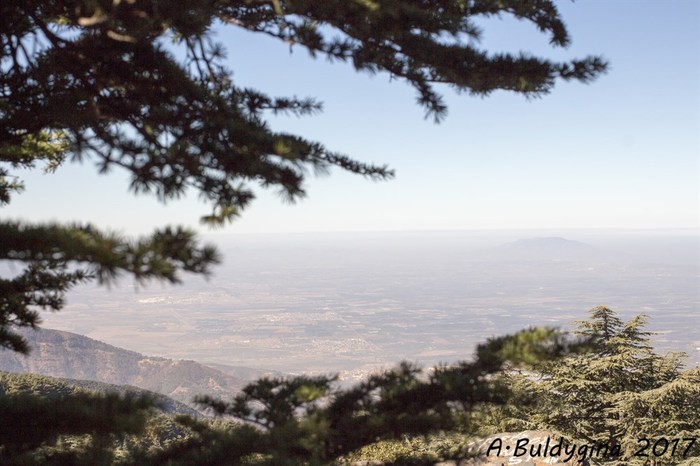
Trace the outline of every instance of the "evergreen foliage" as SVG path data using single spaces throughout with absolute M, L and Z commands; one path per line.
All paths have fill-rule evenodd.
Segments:
M 463 92 L 483 96 L 500 89 L 535 97 L 549 92 L 557 80 L 590 81 L 605 71 L 607 63 L 597 56 L 560 63 L 527 54 L 490 53 L 479 48 L 477 19 L 505 14 L 530 23 L 549 38 L 552 47 L 566 47 L 571 40 L 554 2 L 550 0 L 429 0 L 314 1 L 298 0 L 241 0 L 173 2 L 169 0 L 117 1 L 101 0 L 28 0 L 0 2 L 0 204 L 5 204 L 24 186 L 11 171 L 45 164 L 50 171 L 66 159 L 95 161 L 103 173 L 117 166 L 131 173 L 131 191 L 152 194 L 164 201 L 179 197 L 191 188 L 212 205 L 212 212 L 201 219 L 213 225 L 232 220 L 253 198 L 252 185 L 275 189 L 292 201 L 305 195 L 303 183 L 306 171 L 324 172 L 333 166 L 374 179 L 389 179 L 394 173 L 386 167 L 364 164 L 297 135 L 272 130 L 266 120 L 273 114 L 313 115 L 321 110 L 321 104 L 312 99 L 270 97 L 259 90 L 239 87 L 223 63 L 224 47 L 212 40 L 211 29 L 223 25 L 265 34 L 329 59 L 352 63 L 358 72 L 383 72 L 405 81 L 417 90 L 419 104 L 437 121 L 447 110 L 434 86 L 443 84 Z M 12 328 L 39 324 L 38 309 L 59 310 L 66 290 L 88 278 L 108 283 L 121 273 L 142 281 L 153 279 L 176 282 L 183 271 L 207 275 L 220 258 L 212 247 L 199 245 L 191 230 L 165 227 L 146 238 L 131 240 L 89 225 L 54 224 L 36 225 L 0 220 L 0 258 L 25 266 L 16 277 L 0 279 L 0 346 L 26 352 L 26 343 Z M 171 47 L 179 48 L 184 58 L 178 60 Z
M 54 377 L 30 373 L 17 373 L 0 371 L 0 394 L 13 395 L 24 393 L 28 393 L 42 397 L 55 397 L 61 395 L 70 395 L 74 393 L 114 394 L 124 397 L 141 397 L 152 400 L 156 408 L 160 411 L 171 414 L 184 414 L 196 416 L 202 414 L 186 404 L 177 401 L 165 395 L 131 385 L 123 385 L 99 382 L 91 380 L 86 380 Z
M 508 406 L 500 428 L 541 429 L 559 432 L 578 444 L 622 445 L 622 456 L 605 460 L 615 464 L 674 464 L 700 458 L 700 447 L 695 445 L 684 460 L 682 453 L 688 442 L 681 442 L 674 457 L 669 452 L 656 458 L 650 448 L 644 452 L 650 457 L 634 456 L 635 452 L 645 445 L 639 439 L 648 438 L 652 445 L 662 437 L 668 440 L 700 437 L 700 368 L 682 370 L 683 354 L 673 353 L 662 356 L 653 351 L 650 341 L 651 333 L 643 330 L 647 319 L 640 315 L 627 322 L 621 321 L 613 310 L 603 306 L 592 308 L 590 320 L 578 322 L 578 335 L 592 342 L 592 352 L 582 354 L 573 354 L 559 360 L 541 365 L 535 371 L 513 376 L 512 388 L 518 394 Z
M 499 375 L 504 367 L 528 365 L 530 361 L 559 357 L 577 347 L 554 330 L 534 329 L 511 336 L 492 340 L 478 347 L 475 360 L 425 373 L 406 362 L 392 371 L 380 372 L 357 386 L 345 389 L 337 387 L 334 377 L 265 378 L 250 384 L 231 402 L 204 397 L 199 400 L 202 405 L 219 414 L 234 418 L 236 422 L 197 419 L 186 415 L 171 417 L 148 410 L 154 400 L 151 396 L 128 392 L 122 395 L 98 393 L 73 385 L 69 381 L 30 374 L 0 373 L 0 419 L 7 420 L 0 429 L 0 463 L 15 465 L 71 464 L 148 465 L 272 465 L 330 464 L 363 447 L 382 439 L 399 439 L 406 435 L 420 435 L 452 427 L 455 412 L 468 412 L 482 404 L 503 404 L 508 398 L 508 390 Z M 433 452 L 426 451 L 425 458 L 435 458 Z M 86 387 L 102 388 L 93 383 Z
M 258 90 L 239 87 L 223 64 L 224 48 L 212 40 L 211 28 L 222 24 L 265 34 L 330 59 L 352 63 L 356 70 L 370 73 L 385 72 L 412 85 L 426 114 L 439 121 L 447 110 L 434 86 L 443 84 L 462 92 L 484 96 L 499 88 L 532 97 L 548 93 L 557 80 L 590 81 L 605 71 L 606 61 L 596 56 L 560 63 L 527 54 L 493 54 L 478 48 L 476 19 L 504 14 L 530 22 L 558 48 L 569 44 L 570 38 L 553 0 L 429 0 L 326 1 L 280 0 L 207 1 L 13 0 L 0 2 L 0 206 L 24 188 L 12 171 L 44 165 L 49 172 L 66 160 L 93 160 L 102 174 L 117 166 L 131 174 L 131 191 L 152 194 L 162 201 L 174 200 L 191 188 L 213 207 L 201 221 L 216 226 L 233 219 L 252 201 L 254 185 L 278 190 L 289 201 L 305 196 L 303 181 L 309 169 L 320 174 L 336 167 L 377 180 L 393 177 L 390 168 L 362 163 L 297 135 L 272 130 L 266 120 L 273 114 L 314 115 L 322 105 L 313 99 L 271 97 Z M 205 400 L 210 407 L 249 422 L 234 428 L 189 419 L 182 422 L 194 434 L 157 455 L 147 452 L 117 460 L 112 452 L 110 432 L 143 432 L 148 400 L 79 394 L 53 399 L 27 395 L 3 396 L 2 419 L 16 419 L 16 426 L 4 422 L 1 436 L 3 464 L 106 464 L 110 461 L 165 464 L 235 464 L 240 460 L 277 464 L 321 464 L 379 438 L 393 438 L 404 433 L 418 433 L 444 426 L 454 406 L 467 410 L 481 403 L 503 403 L 508 393 L 495 375 L 507 360 L 531 361 L 562 349 L 554 334 L 544 331 L 494 341 L 482 347 L 475 362 L 438 370 L 422 379 L 417 369 L 407 365 L 372 378 L 349 391 L 333 391 L 330 378 L 259 381 L 230 404 Z M 85 224 L 35 224 L 0 220 L 0 260 L 18 264 L 18 275 L 0 279 L 0 347 L 25 353 L 29 348 L 15 328 L 39 325 L 39 310 L 60 310 L 66 290 L 91 278 L 107 284 L 123 273 L 142 283 L 153 279 L 176 283 L 184 272 L 207 275 L 220 259 L 214 247 L 200 244 L 192 231 L 178 227 L 163 228 L 142 239 L 130 239 Z M 168 43 L 181 50 L 183 59 L 177 59 Z
M 146 411 L 149 400 L 137 397 L 91 394 L 57 379 L 32 375 L 0 374 L 0 419 L 13 419 L 0 430 L 0 460 L 5 464 L 217 465 L 317 465 L 344 464 L 356 460 L 383 460 L 390 464 L 433 464 L 441 460 L 465 458 L 468 439 L 487 428 L 494 430 L 530 429 L 558 431 L 577 444 L 622 444 L 622 455 L 611 459 L 610 464 L 692 465 L 700 461 L 697 444 L 683 457 L 687 439 L 700 436 L 700 369 L 682 370 L 680 355 L 660 356 L 652 351 L 642 316 L 623 323 L 609 308 L 594 308 L 591 319 L 579 323 L 578 339 L 547 329 L 533 329 L 478 345 L 474 360 L 426 372 L 405 363 L 390 371 L 380 372 L 354 387 L 340 388 L 332 377 L 265 378 L 250 384 L 230 402 L 202 396 L 201 405 L 236 422 L 197 419 L 184 415 L 173 417 Z M 654 456 L 651 448 L 646 451 L 652 458 L 634 457 L 643 436 L 659 449 L 679 438 L 675 456 Z
M 146 420 L 156 400 L 152 394 L 131 391 L 121 395 L 114 393 L 98 393 L 76 387 L 57 379 L 34 375 L 0 373 L 0 461 L 2 465 L 67 464 L 110 464 L 113 458 L 113 435 L 138 434 L 144 430 Z
M 501 377 L 503 368 L 528 366 L 532 360 L 540 361 L 557 358 L 581 348 L 581 344 L 569 340 L 554 330 L 535 329 L 491 340 L 477 348 L 475 359 L 424 373 L 415 366 L 405 363 L 392 370 L 379 373 L 349 389 L 335 388 L 332 378 L 303 376 L 290 379 L 266 378 L 249 385 L 231 402 L 204 397 L 198 400 L 219 414 L 232 417 L 243 423 L 226 429 L 214 428 L 200 421 L 182 419 L 196 434 L 182 442 L 175 443 L 151 459 L 153 464 L 172 465 L 206 464 L 213 465 L 250 464 L 261 465 L 320 465 L 333 464 L 359 449 L 382 440 L 402 439 L 406 436 L 418 436 L 454 428 L 456 413 L 468 413 L 482 405 L 502 405 L 509 400 L 509 391 Z M 404 461 L 429 461 L 435 459 L 435 451 L 427 451 L 421 457 L 402 455 Z

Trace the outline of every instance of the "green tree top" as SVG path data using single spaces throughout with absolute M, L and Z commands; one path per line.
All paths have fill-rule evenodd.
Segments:
M 202 396 L 198 401 L 221 415 L 230 416 L 244 423 L 236 427 L 223 430 L 185 419 L 181 420 L 197 434 L 151 457 L 152 464 L 175 465 L 201 464 L 216 465 L 245 464 L 268 465 L 331 465 L 349 453 L 383 439 L 399 439 L 405 436 L 420 435 L 454 427 L 456 415 L 467 414 L 484 405 L 504 405 L 511 396 L 502 378 L 503 368 L 530 367 L 535 363 L 556 359 L 581 349 L 582 344 L 553 329 L 535 328 L 504 337 L 491 339 L 477 346 L 474 359 L 436 368 L 427 374 L 413 364 L 403 363 L 396 368 L 375 374 L 351 388 L 336 387 L 333 377 L 298 376 L 290 379 L 264 378 L 248 385 L 231 402 Z
M 519 421 L 509 424 L 510 428 L 545 429 L 561 433 L 573 441 L 591 444 L 598 443 L 611 447 L 616 444 L 621 445 L 621 456 L 598 459 L 613 464 L 649 464 L 650 457 L 660 464 L 679 464 L 691 457 L 697 462 L 700 451 L 697 447 L 691 448 L 685 459 L 681 451 L 656 458 L 651 453 L 649 458 L 634 455 L 643 445 L 638 439 L 645 438 L 652 439 L 652 445 L 660 436 L 667 439 L 697 437 L 700 433 L 700 389 L 698 368 L 682 371 L 683 353 L 660 355 L 651 346 L 652 333 L 644 330 L 646 318 L 640 315 L 624 323 L 612 309 L 601 306 L 592 309 L 588 320 L 579 322 L 577 333 L 589 342 L 592 351 L 579 354 L 571 354 L 559 360 L 541 365 L 536 371 L 514 376 L 512 387 L 520 398 L 518 402 L 510 404 L 507 409 L 510 417 Z

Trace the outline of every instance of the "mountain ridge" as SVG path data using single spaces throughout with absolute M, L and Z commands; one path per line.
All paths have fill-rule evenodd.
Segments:
M 240 370 L 246 374 L 238 377 L 234 368 L 225 372 L 191 360 L 179 360 L 148 356 L 81 335 L 64 331 L 43 328 L 19 331 L 28 341 L 31 351 L 28 356 L 9 351 L 0 351 L 0 371 L 19 373 L 33 373 L 53 377 L 100 382 L 117 385 L 129 385 L 162 394 L 193 407 L 192 398 L 197 395 L 228 397 L 235 395 L 248 383 L 254 379 L 266 374 L 266 372 L 247 368 Z

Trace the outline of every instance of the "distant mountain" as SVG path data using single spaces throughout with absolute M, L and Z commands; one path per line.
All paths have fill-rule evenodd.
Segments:
M 52 377 L 37 374 L 21 373 L 13 373 L 0 371 L 0 393 L 6 394 L 19 393 L 31 393 L 38 395 L 47 396 L 80 392 L 115 393 L 122 395 L 129 393 L 136 394 L 147 394 L 153 396 L 161 411 L 168 414 L 186 414 L 192 416 L 199 416 L 198 412 L 185 404 L 161 394 L 131 386 L 109 384 L 101 382 Z
M 483 252 L 478 256 L 481 258 L 498 260 L 529 261 L 550 261 L 554 260 L 569 261 L 582 261 L 594 259 L 600 259 L 604 257 L 604 253 L 589 244 L 560 237 L 536 237 L 509 242 Z
M 163 394 L 183 403 L 191 404 L 193 396 L 206 394 L 225 397 L 234 395 L 251 380 L 261 376 L 264 372 L 247 369 L 242 370 L 243 376 L 236 375 L 235 368 L 229 368 L 226 373 L 190 360 L 175 360 L 157 357 L 151 357 L 117 347 L 80 335 L 69 332 L 47 329 L 21 331 L 29 342 L 31 353 L 27 356 L 6 350 L 0 350 L 0 371 L 34 373 L 56 377 L 96 381 L 119 385 L 130 385 Z

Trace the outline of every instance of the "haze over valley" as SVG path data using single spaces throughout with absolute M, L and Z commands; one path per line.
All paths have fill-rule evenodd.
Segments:
M 686 351 L 695 365 L 700 345 L 698 235 L 690 231 L 620 232 L 570 231 L 558 236 L 543 232 L 443 232 L 212 236 L 225 258 L 208 281 L 187 276 L 183 285 L 174 287 L 153 283 L 144 288 L 126 282 L 109 290 L 92 285 L 69 292 L 67 307 L 58 314 L 43 314 L 45 327 L 73 332 L 148 355 L 295 373 L 340 372 L 344 380 L 357 378 L 405 359 L 427 365 L 470 358 L 475 343 L 534 325 L 569 326 L 573 321 L 585 319 L 589 308 L 604 304 L 616 310 L 625 320 L 643 312 L 650 317 L 648 329 L 660 332 L 653 338 L 659 351 Z

